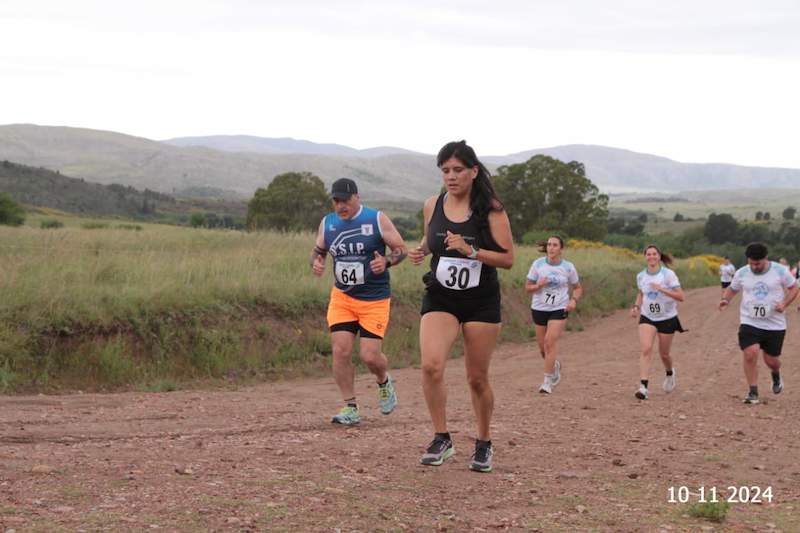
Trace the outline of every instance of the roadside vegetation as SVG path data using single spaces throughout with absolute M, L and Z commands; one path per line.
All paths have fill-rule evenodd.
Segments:
M 104 390 L 117 389 L 170 390 L 208 379 L 237 382 L 328 372 L 330 347 L 324 316 L 331 283 L 329 275 L 317 280 L 308 269 L 308 255 L 313 243 L 313 233 L 243 232 L 146 224 L 126 225 L 52 214 L 31 216 L 22 227 L 0 226 L 0 377 L 0 391 L 59 390 L 63 389 Z M 588 291 L 570 325 L 581 329 L 583 322 L 630 304 L 635 296 L 634 276 L 644 265 L 638 253 L 574 240 L 564 253 L 578 268 Z M 396 367 L 418 364 L 417 331 L 424 268 L 404 264 L 392 270 L 393 312 L 385 349 Z M 519 246 L 514 269 L 501 272 L 505 315 L 504 340 L 524 340 L 532 336 L 524 280 L 531 261 L 541 254 L 532 246 Z M 677 269 L 685 288 L 715 284 L 713 266 L 703 259 L 679 261 Z M 44 219 L 60 221 L 62 226 L 41 227 Z

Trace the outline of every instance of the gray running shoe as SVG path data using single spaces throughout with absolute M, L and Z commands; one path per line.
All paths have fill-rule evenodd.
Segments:
M 561 376 L 561 365 L 560 360 L 556 360 L 555 362 L 553 376 L 551 380 L 551 387 L 555 387 L 560 382 Z
M 472 457 L 472 461 L 469 468 L 474 471 L 487 473 L 492 471 L 492 458 L 493 454 L 491 442 L 486 442 L 476 441 L 475 451 Z
M 648 389 L 642 384 L 640 384 L 639 388 L 635 394 L 636 398 L 641 399 L 639 400 L 644 400 L 648 399 Z
M 550 374 L 545 374 L 544 380 L 542 384 L 539 388 L 539 393 L 546 394 L 552 394 L 552 378 Z
M 438 466 L 451 457 L 455 451 L 451 440 L 449 439 L 436 436 L 420 459 L 420 463 L 424 465 L 434 466 Z
M 748 404 L 758 404 L 759 402 L 759 398 L 757 393 L 749 392 L 745 398 L 744 397 L 743 403 Z
M 664 391 L 668 393 L 672 392 L 676 386 L 676 370 L 674 367 L 672 370 L 672 375 L 666 376 L 663 382 L 662 386 Z
M 397 405 L 397 397 L 394 385 L 391 376 L 387 374 L 387 382 L 383 386 L 379 385 L 378 389 L 379 407 L 382 414 L 387 415 L 393 411 Z
M 777 380 L 774 375 L 772 380 L 773 382 L 772 389 L 774 394 L 778 394 L 781 393 L 784 387 L 782 376 L 778 375 Z

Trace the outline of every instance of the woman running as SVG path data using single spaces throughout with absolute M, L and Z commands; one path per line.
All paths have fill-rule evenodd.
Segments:
M 634 395 L 641 400 L 648 399 L 648 379 L 651 363 L 651 353 L 657 334 L 659 352 L 666 371 L 666 376 L 663 385 L 664 392 L 671 393 L 676 388 L 676 374 L 670 352 L 674 331 L 684 332 L 678 317 L 677 302 L 684 302 L 684 294 L 677 276 L 668 266 L 672 264 L 673 258 L 669 255 L 661 252 L 657 246 L 649 245 L 645 250 L 647 268 L 637 275 L 638 292 L 636 302 L 631 310 L 631 317 L 639 317 L 639 336 L 641 349 L 640 362 L 640 386 Z
M 477 438 L 470 468 L 475 471 L 488 472 L 492 471 L 492 454 L 490 424 L 494 400 L 488 374 L 490 361 L 500 329 L 500 288 L 496 268 L 511 268 L 513 261 L 513 243 L 508 216 L 490 181 L 490 174 L 465 141 L 447 143 L 439 152 L 436 162 L 442 173 L 446 192 L 428 199 L 424 205 L 424 235 L 420 246 L 409 253 L 409 257 L 415 265 L 421 264 L 426 254 L 432 254 L 429 272 L 423 277 L 426 287 L 421 309 L 420 344 L 423 390 L 435 434 L 420 462 L 425 465 L 439 466 L 454 454 L 454 447 L 446 423 L 446 393 L 444 374 L 448 354 L 459 333 L 463 335 L 464 359 L 473 408 L 477 419 Z
M 560 236 L 555 235 L 540 244 L 540 251 L 546 253 L 546 257 L 539 258 L 533 262 L 528 273 L 525 288 L 527 292 L 533 294 L 531 308 L 538 346 L 544 361 L 544 380 L 539 389 L 539 393 L 550 394 L 561 378 L 561 364 L 557 357 L 557 342 L 565 327 L 568 313 L 575 309 L 583 291 L 574 265 L 562 258 L 564 243 Z M 570 298 L 570 287 L 572 287 L 572 295 Z

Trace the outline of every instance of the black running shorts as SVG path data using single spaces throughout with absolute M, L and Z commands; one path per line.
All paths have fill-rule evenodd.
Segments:
M 367 330 L 357 321 L 347 322 L 334 324 L 329 327 L 331 333 L 338 331 L 347 331 L 355 335 L 360 334 L 361 338 L 365 338 L 382 339 L 383 337 Z
M 535 324 L 539 326 L 546 326 L 550 320 L 565 320 L 568 316 L 568 312 L 564 309 L 549 311 L 543 311 L 532 309 L 532 317 Z
M 740 348 L 743 350 L 753 345 L 758 344 L 763 351 L 767 354 L 774 357 L 780 356 L 785 335 L 785 330 L 766 330 L 745 324 L 741 324 L 739 329 L 738 336 Z
M 643 315 L 640 315 L 639 324 L 648 324 L 654 326 L 657 330 L 658 333 L 665 334 L 673 334 L 677 331 L 681 333 L 685 331 L 682 326 L 677 316 L 661 321 L 653 321 Z
M 721 285 L 722 289 L 726 289 L 729 285 L 730 287 L 731 282 L 721 282 Z
M 451 298 L 434 291 L 426 290 L 423 299 L 420 314 L 423 315 L 430 312 L 443 312 L 448 313 L 456 317 L 460 323 L 472 322 L 501 323 L 501 301 L 499 291 L 486 297 L 471 299 Z

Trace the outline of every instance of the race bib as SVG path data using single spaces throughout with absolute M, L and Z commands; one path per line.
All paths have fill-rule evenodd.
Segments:
M 350 286 L 364 284 L 365 280 L 364 272 L 365 272 L 363 263 L 357 262 L 345 262 L 341 261 L 336 263 L 335 268 L 335 277 L 339 283 Z
M 772 315 L 773 310 L 770 302 L 749 301 L 745 304 L 747 309 L 747 313 L 751 318 L 760 319 L 766 318 Z
M 646 304 L 650 315 L 653 316 L 660 316 L 666 312 L 665 307 L 662 303 L 658 302 L 651 302 Z
M 443 286 L 449 289 L 456 290 L 465 290 L 478 286 L 480 280 L 482 265 L 480 261 L 470 259 L 446 257 L 440 257 L 436 272 L 437 281 Z

